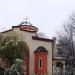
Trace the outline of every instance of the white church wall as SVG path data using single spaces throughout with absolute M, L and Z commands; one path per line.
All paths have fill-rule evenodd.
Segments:
M 51 42 L 47 42 L 35 40 L 32 39 L 32 35 L 35 35 L 30 33 L 25 32 L 27 33 L 23 32 L 22 31 L 23 37 L 27 37 L 23 39 L 25 40 L 23 41 L 26 41 L 29 47 L 30 53 L 29 51 L 30 57 L 30 58 L 29 62 L 30 60 L 29 69 L 30 74 L 33 74 L 34 72 L 34 51 L 40 46 L 41 46 L 45 47 L 48 51 L 48 59 L 47 63 L 48 61 L 47 66 L 49 75 L 52 74 L 52 43 Z
M 15 28 L 12 30 L 20 35 L 20 40 L 22 40 L 26 42 L 29 47 L 29 75 L 34 74 L 34 51 L 40 46 L 42 46 L 46 48 L 48 52 L 48 59 L 47 63 L 48 75 L 52 75 L 52 42 L 47 42 L 43 41 L 35 40 L 32 39 L 32 36 L 36 34 L 35 33 L 25 32 L 27 31 L 22 31 L 18 28 Z M 11 31 L 7 33 L 13 32 Z

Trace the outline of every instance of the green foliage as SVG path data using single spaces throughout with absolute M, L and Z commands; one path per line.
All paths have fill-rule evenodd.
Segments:
M 1 67 L 0 68 L 0 75 L 4 75 L 5 71 L 5 69 Z
M 16 33 L 12 34 L 14 33 L 8 34 L 6 35 L 1 33 L 0 38 L 0 56 L 7 59 L 9 61 L 10 65 L 14 63 L 15 59 L 20 58 L 18 59 L 23 59 L 25 55 L 27 52 L 28 48 L 27 44 L 23 41 L 20 41 L 17 34 Z
M 24 75 L 24 74 L 23 70 L 24 72 L 23 67 L 23 60 L 21 59 L 16 59 L 14 63 L 10 68 L 10 69 L 6 71 L 5 75 Z

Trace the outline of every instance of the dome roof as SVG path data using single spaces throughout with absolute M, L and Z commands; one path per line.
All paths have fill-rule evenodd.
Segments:
M 37 48 L 34 52 L 49 52 L 42 46 L 41 46 Z
M 29 22 L 25 21 L 27 22 L 22 22 L 17 26 L 20 26 L 20 29 L 24 31 L 31 32 L 37 32 L 38 30 L 38 28 L 34 26 Z
M 21 26 L 22 25 L 33 25 L 29 22 L 21 22 L 19 25 Z

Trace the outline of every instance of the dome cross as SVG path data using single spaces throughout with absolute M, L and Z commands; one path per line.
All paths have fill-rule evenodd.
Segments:
M 24 18 L 24 19 L 27 25 L 29 19 L 31 19 L 26 16 L 26 18 Z

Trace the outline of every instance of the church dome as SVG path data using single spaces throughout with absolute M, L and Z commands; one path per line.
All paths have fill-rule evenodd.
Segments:
M 39 29 L 31 24 L 32 23 L 25 21 L 27 22 L 21 22 L 19 25 L 21 30 L 29 32 L 37 32 L 38 30 Z
M 49 52 L 42 46 L 41 46 L 37 48 L 34 52 Z
M 22 22 L 19 24 L 20 26 L 25 25 L 33 25 L 29 22 Z

